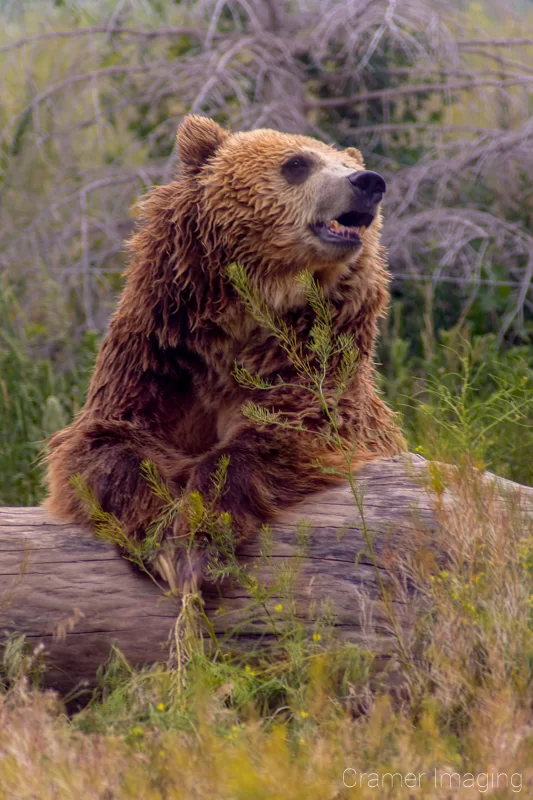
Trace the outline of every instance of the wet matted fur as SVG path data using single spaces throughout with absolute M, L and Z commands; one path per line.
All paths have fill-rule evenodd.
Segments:
M 296 371 L 276 339 L 247 313 L 228 277 L 228 265 L 237 262 L 244 266 L 252 284 L 271 308 L 296 331 L 299 342 L 307 342 L 315 317 L 294 277 L 308 269 L 321 285 L 332 307 L 334 333 L 353 333 L 360 356 L 358 370 L 339 402 L 339 427 L 344 441 L 355 444 L 355 464 L 395 454 L 405 447 L 393 415 L 376 392 L 373 357 L 378 321 L 388 303 L 388 278 L 380 239 L 381 213 L 377 202 L 374 219 L 357 246 L 328 244 L 316 236 L 312 226 L 333 220 L 351 207 L 354 191 L 350 177 L 365 170 L 361 154 L 353 148 L 340 151 L 310 138 L 267 130 L 230 134 L 208 119 L 189 115 L 178 131 L 180 171 L 173 183 L 153 188 L 141 204 L 141 223 L 129 246 L 132 254 L 125 287 L 100 350 L 84 408 L 71 425 L 54 435 L 49 442 L 47 507 L 59 518 L 90 526 L 87 511 L 68 478 L 79 472 L 104 509 L 117 515 L 129 536 L 140 539 L 162 506 L 141 475 L 140 461 L 150 459 L 175 492 L 197 490 L 207 497 L 213 490 L 211 477 L 223 453 L 230 456 L 226 486 L 216 505 L 232 514 L 234 534 L 243 537 L 282 508 L 338 479 L 316 468 L 318 458 L 332 466 L 340 457 L 315 435 L 328 424 L 313 394 L 296 384 Z M 269 426 L 258 427 L 243 416 L 241 408 L 248 400 L 282 412 L 290 421 L 304 424 L 305 432 Z M 284 383 L 271 391 L 241 389 L 233 375 L 234 362 L 275 382 L 280 375 Z M 177 564 L 174 581 L 181 585 L 201 579 L 201 563 Z M 173 534 L 186 533 L 186 521 L 179 517 Z

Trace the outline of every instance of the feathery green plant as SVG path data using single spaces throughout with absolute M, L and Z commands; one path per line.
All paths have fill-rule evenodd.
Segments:
M 373 566 L 383 603 L 398 644 L 400 654 L 407 669 L 411 666 L 408 650 L 403 640 L 403 636 L 394 612 L 389 592 L 385 586 L 374 548 L 373 537 L 365 521 L 364 500 L 355 478 L 352 463 L 357 443 L 348 448 L 340 433 L 338 422 L 338 405 L 344 391 L 355 375 L 359 362 L 359 354 L 352 334 L 334 335 L 331 308 L 319 284 L 309 272 L 301 272 L 296 279 L 307 301 L 315 314 L 315 321 L 310 332 L 309 341 L 304 345 L 297 340 L 296 332 L 290 328 L 284 320 L 273 313 L 266 302 L 252 286 L 244 267 L 233 263 L 229 268 L 229 275 L 247 310 L 258 323 L 268 329 L 281 345 L 295 369 L 300 385 L 309 391 L 319 402 L 328 424 L 324 432 L 318 431 L 315 435 L 333 444 L 344 459 L 345 470 L 322 467 L 324 471 L 335 474 L 348 481 L 360 515 L 363 534 L 369 557 Z M 243 414 L 258 424 L 271 424 L 300 431 L 306 429 L 301 424 L 294 425 L 281 414 L 252 403 L 243 405 Z M 289 385 L 280 379 L 277 383 L 268 384 L 258 375 L 254 375 L 237 364 L 234 374 L 242 386 L 269 389 L 279 385 Z M 333 380 L 334 391 L 331 402 L 326 393 L 326 378 Z M 336 369 L 331 362 L 335 356 L 340 356 L 340 362 Z
M 309 272 L 302 272 L 297 276 L 296 281 L 303 293 L 306 301 L 315 313 L 315 320 L 305 347 L 297 339 L 296 332 L 269 308 L 268 304 L 250 284 L 245 268 L 239 264 L 231 264 L 228 271 L 231 280 L 247 310 L 255 320 L 275 337 L 287 355 L 296 372 L 298 384 L 318 399 L 330 425 L 326 431 L 315 435 L 336 443 L 340 441 L 336 420 L 338 402 L 357 369 L 360 357 L 352 334 L 334 335 L 332 328 L 332 314 L 330 306 L 318 283 Z M 304 425 L 292 423 L 279 412 L 273 411 L 249 401 L 243 407 L 244 416 L 259 424 L 268 424 L 300 431 L 305 429 Z M 265 380 L 259 375 L 254 375 L 236 362 L 233 375 L 243 388 L 269 390 L 286 385 L 280 377 L 275 383 Z M 326 396 L 325 383 L 327 377 L 333 380 L 333 391 L 331 400 Z M 339 354 L 340 363 L 332 376 L 332 359 Z

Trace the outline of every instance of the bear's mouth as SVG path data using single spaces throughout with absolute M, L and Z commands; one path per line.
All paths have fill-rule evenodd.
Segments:
M 339 245 L 349 247 L 359 247 L 362 243 L 362 238 L 367 228 L 371 225 L 374 220 L 374 215 L 367 212 L 350 211 L 342 214 L 338 217 L 327 222 L 321 222 L 315 223 L 310 226 L 313 233 L 325 243 Z

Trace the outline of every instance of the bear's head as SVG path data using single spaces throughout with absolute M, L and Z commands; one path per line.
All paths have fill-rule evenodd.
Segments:
M 357 149 L 350 147 L 342 151 L 311 138 L 262 129 L 249 132 L 228 133 L 212 120 L 194 115 L 187 117 L 178 130 L 178 149 L 181 165 L 181 181 L 187 182 L 188 196 L 194 198 L 192 217 L 195 238 L 211 261 L 214 253 L 220 256 L 222 268 L 233 260 L 242 263 L 257 287 L 278 310 L 293 305 L 300 293 L 294 280 L 295 275 L 305 269 L 311 271 L 327 290 L 350 271 L 362 269 L 364 265 L 379 262 L 381 221 L 380 204 L 386 188 L 385 182 L 379 174 L 365 170 L 362 156 Z

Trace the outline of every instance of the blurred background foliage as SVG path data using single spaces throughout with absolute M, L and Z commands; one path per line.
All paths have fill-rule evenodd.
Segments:
M 514 479 L 533 483 L 531 409 L 533 306 L 533 188 L 529 177 L 533 171 L 533 16 L 530 2 L 442 2 L 435 0 L 95 0 L 0 1 L 0 462 L 0 504 L 32 504 L 42 499 L 40 452 L 44 438 L 69 420 L 83 402 L 89 371 L 123 280 L 124 241 L 134 227 L 136 198 L 152 184 L 169 181 L 175 169 L 174 138 L 179 121 L 190 111 L 206 114 L 235 129 L 270 127 L 309 134 L 341 146 L 355 145 L 364 152 L 369 168 L 378 169 L 387 178 L 384 239 L 389 250 L 393 303 L 379 346 L 383 393 L 402 414 L 410 445 L 431 457 L 452 458 L 466 422 L 473 454 L 478 462 Z

